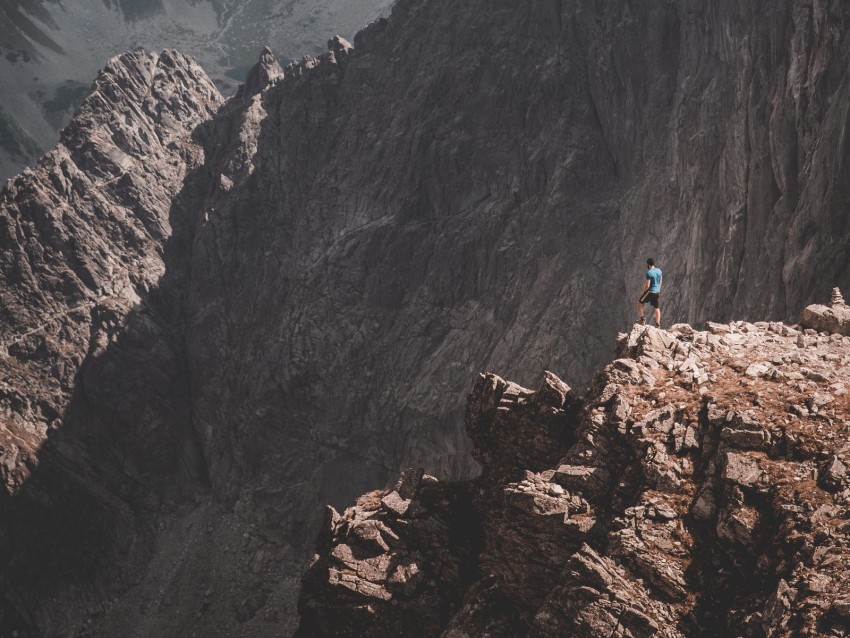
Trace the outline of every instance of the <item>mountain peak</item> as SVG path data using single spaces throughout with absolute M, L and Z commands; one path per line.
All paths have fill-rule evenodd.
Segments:
M 328 41 L 328 50 L 333 53 L 336 61 L 341 64 L 350 54 L 354 48 L 351 43 L 340 35 L 336 35 Z
M 244 84 L 241 85 L 237 93 L 237 99 L 242 99 L 253 96 L 264 91 L 267 87 L 276 83 L 284 77 L 284 71 L 276 59 L 272 50 L 269 46 L 265 46 L 261 52 L 257 63 L 252 67 L 248 73 Z

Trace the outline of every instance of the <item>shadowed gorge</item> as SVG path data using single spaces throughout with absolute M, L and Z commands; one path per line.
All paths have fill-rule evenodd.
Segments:
M 461 423 L 465 391 L 481 370 L 494 370 L 527 386 L 549 368 L 581 390 L 609 357 L 614 334 L 630 325 L 649 254 L 664 271 L 664 321 L 795 320 L 801 307 L 848 283 L 846 138 L 850 10 L 839 3 L 646 2 L 400 0 L 390 15 L 359 32 L 352 43 L 333 37 L 326 53 L 281 68 L 267 50 L 234 97 L 224 100 L 196 62 L 174 52 L 126 54 L 110 61 L 55 151 L 6 185 L 0 206 L 0 265 L 3 269 L 0 452 L 0 553 L 0 621 L 25 635 L 277 635 L 294 631 L 296 586 L 323 520 L 325 502 L 341 508 L 369 489 L 390 485 L 403 467 L 423 467 L 441 481 L 470 478 L 480 471 Z M 464 597 L 485 532 L 472 525 L 444 580 L 457 589 L 434 592 L 433 603 L 447 614 Z M 460 520 L 475 495 L 457 486 L 435 525 Z

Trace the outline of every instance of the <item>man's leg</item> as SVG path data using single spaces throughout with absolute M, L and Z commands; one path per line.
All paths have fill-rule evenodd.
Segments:
M 654 312 L 655 318 L 656 327 L 660 328 L 661 324 L 661 314 L 660 307 L 656 307 Z
M 639 317 L 639 321 L 640 323 L 644 323 L 645 322 L 644 315 L 644 311 L 643 304 L 639 299 L 636 303 L 637 308 Z

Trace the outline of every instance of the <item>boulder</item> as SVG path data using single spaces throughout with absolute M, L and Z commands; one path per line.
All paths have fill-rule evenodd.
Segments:
M 834 288 L 829 306 L 814 304 L 807 307 L 803 310 L 800 322 L 802 326 L 816 331 L 846 336 L 850 336 L 850 308 L 845 303 L 838 288 Z

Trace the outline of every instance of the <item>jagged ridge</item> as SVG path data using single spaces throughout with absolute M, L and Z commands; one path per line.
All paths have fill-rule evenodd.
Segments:
M 482 477 L 466 483 L 417 482 L 402 499 L 397 490 L 373 492 L 340 515 L 331 510 L 313 563 L 305 576 L 301 598 L 301 636 L 567 636 L 732 636 L 846 635 L 850 630 L 850 526 L 850 481 L 846 435 L 850 424 L 850 337 L 772 323 L 709 324 L 704 332 L 679 323 L 668 331 L 639 326 L 619 338 L 616 359 L 598 373 L 582 404 L 551 372 L 536 393 L 489 374 L 481 376 L 468 400 L 466 426 L 482 469 Z M 464 494 L 475 514 L 461 521 L 451 515 L 455 494 Z M 420 533 L 439 524 L 440 537 Z
M 0 270 L 2 281 L 0 360 L 0 501 L 3 522 L 0 537 L 0 627 L 25 634 L 68 635 L 93 614 L 107 610 L 117 585 L 125 587 L 151 549 L 151 515 L 161 501 L 192 493 L 202 478 L 189 418 L 187 381 L 182 371 L 176 306 L 163 279 L 176 225 L 186 222 L 171 214 L 186 177 L 203 163 L 203 151 L 192 134 L 221 105 L 221 96 L 197 64 L 176 51 L 158 54 L 134 53 L 115 57 L 104 69 L 56 149 L 4 186 L 0 201 Z

